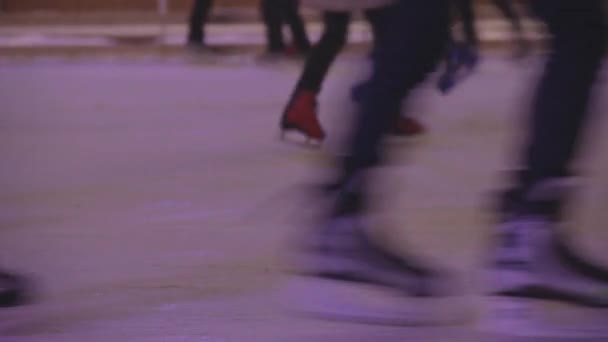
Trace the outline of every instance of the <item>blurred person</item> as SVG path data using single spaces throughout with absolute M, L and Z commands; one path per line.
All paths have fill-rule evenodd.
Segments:
M 187 41 L 188 46 L 196 48 L 208 48 L 205 39 L 205 27 L 208 21 L 213 0 L 194 0 L 193 3 L 189 20 L 189 25 Z
M 324 30 L 320 39 L 313 48 L 307 59 L 302 73 L 282 114 L 280 122 L 280 128 L 283 133 L 292 130 L 300 132 L 308 139 L 324 141 L 326 134 L 318 118 L 318 103 L 317 98 L 327 74 L 337 55 L 343 48 L 347 40 L 348 28 L 351 18 L 351 10 L 363 10 L 367 21 L 371 23 L 384 9 L 370 9 L 365 7 L 375 2 L 364 1 L 360 4 L 346 3 L 341 1 L 319 4 L 319 0 L 304 0 L 304 5 L 332 10 L 323 10 L 323 18 Z M 439 79 L 438 88 L 445 93 L 452 89 L 461 78 L 473 71 L 478 62 L 479 39 L 474 27 L 475 17 L 471 0 L 453 0 L 452 9 L 463 24 L 464 41 L 457 43 L 455 39 L 451 39 L 450 47 L 445 59 L 445 70 Z M 404 136 L 414 136 L 424 133 L 425 127 L 415 118 L 399 116 L 392 130 L 393 135 Z M 507 0 L 493 0 L 494 5 L 511 21 L 523 50 L 527 44 L 523 36 L 519 16 Z M 375 41 L 377 32 L 372 24 L 372 34 Z
M 292 56 L 305 55 L 311 47 L 304 22 L 299 12 L 299 1 L 295 0 L 261 0 L 261 11 L 264 23 L 266 28 L 267 44 L 265 56 L 269 57 Z M 283 34 L 283 24 L 289 26 L 293 43 L 292 45 L 286 47 Z
M 378 26 L 375 22 L 382 20 L 382 13 L 387 8 L 368 8 L 367 6 L 378 6 L 373 2 L 366 1 L 359 3 L 347 3 L 345 0 L 319 4 L 319 0 L 304 0 L 304 5 L 325 9 L 322 14 L 323 20 L 323 32 L 318 42 L 314 45 L 307 58 L 299 79 L 281 116 L 280 123 L 280 128 L 283 133 L 292 130 L 298 131 L 309 139 L 323 141 L 326 135 L 318 118 L 318 107 L 317 98 L 331 66 L 340 52 L 344 47 L 347 41 L 348 29 L 352 15 L 351 11 L 362 9 L 366 19 L 371 25 L 374 42 L 378 39 L 377 32 L 374 28 Z M 397 135 L 410 136 L 421 134 L 424 130 L 423 126 L 413 118 L 399 117 L 393 128 L 393 133 Z
M 376 25 L 381 37 L 374 46 L 372 74 L 360 89 L 362 95 L 346 154 L 337 159 L 337 178 L 323 186 L 323 196 L 331 203 L 320 223 L 301 240 L 297 255 L 298 271 L 309 282 L 300 292 L 304 302 L 310 302 L 314 296 L 321 297 L 326 306 L 313 309 L 336 318 L 379 323 L 438 323 L 447 320 L 425 306 L 428 300 L 451 294 L 446 287 L 455 287 L 455 278 L 440 268 L 413 256 L 411 251 L 397 252 L 388 247 L 389 243 L 374 236 L 366 216 L 369 207 L 371 182 L 370 171 L 382 162 L 382 141 L 394 121 L 396 109 L 436 66 L 448 41 L 449 9 L 448 0 L 430 0 L 420 1 L 398 0 Z M 572 175 L 571 164 L 579 148 L 584 126 L 589 118 L 588 106 L 593 85 L 600 69 L 606 46 L 606 18 L 602 8 L 602 0 L 573 1 L 567 0 L 533 0 L 531 6 L 540 19 L 545 22 L 552 36 L 550 53 L 530 111 L 526 143 L 521 154 L 521 170 L 514 172 L 512 186 L 503 193 L 497 211 L 499 221 L 492 229 L 496 238 L 492 245 L 487 281 L 490 288 L 486 294 L 514 302 L 548 300 L 598 308 L 608 308 L 608 303 L 604 290 L 608 281 L 608 270 L 586 260 L 571 247 L 571 240 L 561 227 L 563 210 L 568 193 L 566 185 Z M 370 285 L 377 285 L 376 289 L 392 289 L 408 298 L 418 298 L 417 304 L 398 311 L 382 311 L 380 306 L 358 305 L 363 297 L 352 295 L 356 289 L 371 291 Z M 339 306 L 329 303 L 338 297 L 340 291 L 329 292 L 331 287 L 349 289 Z
M 412 251 L 397 252 L 388 247 L 388 243 L 374 235 L 367 221 L 369 170 L 380 162 L 380 142 L 394 125 L 404 100 L 435 68 L 445 51 L 449 32 L 449 0 L 426 0 L 422 1 L 398 0 L 393 3 L 377 2 L 378 8 L 385 8 L 370 21 L 376 38 L 371 56 L 372 70 L 370 78 L 353 89 L 357 99 L 358 109 L 346 148 L 346 155 L 337 159 L 337 179 L 323 185 L 323 196 L 331 203 L 320 223 L 298 241 L 296 256 L 298 277 L 293 280 L 308 285 L 300 290 L 304 304 L 315 302 L 313 298 L 331 292 L 332 287 L 343 288 L 348 294 L 364 289 L 392 290 L 406 299 L 418 300 L 419 305 L 404 305 L 389 311 L 375 310 L 359 303 L 370 295 L 361 295 L 345 298 L 332 294 L 312 311 L 332 317 L 379 323 L 425 324 L 444 323 L 439 312 L 434 312 L 421 298 L 451 298 L 456 279 L 447 271 L 413 255 Z M 347 303 L 333 303 L 339 298 Z
M 572 1 L 568 0 L 531 0 L 530 4 L 533 11 L 545 24 L 551 36 L 550 45 L 551 49 L 538 85 L 526 127 L 526 138 L 517 159 L 520 168 L 510 176 L 511 185 L 503 192 L 498 209 L 499 223 L 495 229 L 496 245 L 490 270 L 490 280 L 493 294 L 500 296 L 555 300 L 590 306 L 608 307 L 607 293 L 603 291 L 608 283 L 608 270 L 587 260 L 573 249 L 571 237 L 564 230 L 564 208 L 572 188 L 573 172 L 572 165 L 582 146 L 582 141 L 591 118 L 589 107 L 593 92 L 593 87 L 601 69 L 606 50 L 607 23 L 603 0 Z

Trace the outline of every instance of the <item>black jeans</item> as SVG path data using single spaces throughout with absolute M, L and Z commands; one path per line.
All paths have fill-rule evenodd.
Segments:
M 351 18 L 351 14 L 347 12 L 323 12 L 323 18 L 324 30 L 320 39 L 313 47 L 307 59 L 302 73 L 295 90 L 308 90 L 316 93 L 320 92 L 322 84 L 331 66 L 346 43 L 348 32 L 348 28 Z
M 453 0 L 453 8 L 456 15 L 460 20 L 463 27 L 463 33 L 465 42 L 470 45 L 474 46 L 478 46 L 479 42 L 478 36 L 475 27 L 475 13 L 473 7 L 472 0 Z
M 534 11 L 546 25 L 552 36 L 550 53 L 537 89 L 527 124 L 527 135 L 523 149 L 519 154 L 521 170 L 515 178 L 517 192 L 524 194 L 535 185 L 544 180 L 569 176 L 571 164 L 577 154 L 589 115 L 589 105 L 595 80 L 600 70 L 606 49 L 607 22 L 602 0 L 573 1 L 569 0 L 535 0 L 530 3 Z M 380 160 L 381 140 L 390 127 L 393 115 L 409 92 L 433 70 L 447 41 L 448 7 L 447 0 L 429 0 L 422 2 L 400 0 L 380 23 L 376 23 L 381 32 L 374 50 L 372 76 L 362 87 L 363 95 L 352 136 L 344 162 L 341 183 L 347 183 L 366 169 L 377 165 Z
M 359 99 L 358 115 L 355 121 L 343 166 L 343 179 L 338 183 L 348 183 L 351 177 L 370 167 L 374 166 L 380 161 L 381 143 L 383 137 L 392 126 L 404 99 L 434 70 L 444 53 L 448 41 L 449 15 L 449 0 L 431 0 L 419 1 L 401 0 L 371 19 L 371 23 L 377 36 L 372 53 L 372 73 L 370 79 L 356 87 Z
M 188 39 L 187 37 L 189 43 L 199 43 L 204 44 L 205 40 L 204 27 L 207 22 L 209 15 L 210 9 L 212 5 L 213 0 L 194 0 L 193 6 L 191 12 L 189 23 L 189 28 Z
M 520 159 L 523 170 L 515 180 L 518 185 L 524 191 L 544 179 L 568 176 L 571 172 L 570 165 L 577 153 L 585 127 L 590 115 L 588 109 L 595 80 L 601 68 L 603 58 L 606 51 L 606 17 L 603 8 L 603 0 L 572 1 L 568 0 L 535 0 L 530 2 L 533 10 L 546 25 L 551 35 L 551 51 L 545 66 L 544 72 L 537 88 L 529 119 L 527 137 Z
M 270 52 L 280 52 L 284 51 L 285 47 L 283 36 L 283 25 L 287 24 L 290 29 L 293 41 L 296 48 L 301 51 L 307 51 L 310 47 L 310 42 L 307 35 L 304 23 L 299 13 L 299 2 L 296 0 L 261 0 L 261 8 L 262 16 L 266 27 L 267 39 L 267 50 Z
M 479 43 L 479 39 L 475 27 L 475 13 L 472 0 L 453 0 L 453 8 L 456 15 L 462 22 L 464 39 L 466 43 L 472 46 L 477 46 Z M 514 31 L 520 36 L 522 33 L 521 19 L 513 7 L 511 0 L 492 0 L 492 4 L 499 9 L 503 16 L 508 19 L 512 26 Z
M 307 59 L 302 73 L 296 87 L 296 91 L 303 90 L 311 91 L 315 93 L 319 93 L 330 68 L 337 56 L 344 47 L 347 41 L 348 33 L 348 29 L 351 19 L 351 13 L 347 12 L 338 12 L 328 11 L 323 13 L 323 19 L 324 29 L 320 39 L 313 47 Z M 372 9 L 364 12 L 366 18 L 372 26 L 373 41 L 376 41 L 378 33 L 377 30 L 378 25 L 371 24 L 374 22 L 380 23 L 384 11 L 390 9 Z

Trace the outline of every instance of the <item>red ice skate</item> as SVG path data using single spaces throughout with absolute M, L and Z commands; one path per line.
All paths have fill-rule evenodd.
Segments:
M 306 137 L 308 141 L 313 140 L 321 142 L 325 139 L 325 133 L 317 117 L 317 105 L 316 94 L 310 91 L 300 91 L 295 94 L 283 114 L 280 125 L 282 135 L 282 138 L 287 131 L 297 131 L 301 133 Z
M 411 137 L 421 135 L 425 133 L 426 129 L 422 123 L 415 119 L 408 117 L 400 117 L 397 121 L 392 131 L 392 135 L 398 136 Z

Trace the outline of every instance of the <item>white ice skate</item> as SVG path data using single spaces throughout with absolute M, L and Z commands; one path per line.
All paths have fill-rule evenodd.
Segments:
M 485 317 L 480 325 L 482 330 L 503 334 L 528 337 L 563 338 L 570 340 L 588 339 L 593 340 L 608 340 L 608 272 L 578 257 L 557 238 L 555 222 L 539 216 L 518 216 L 511 219 L 499 226 L 499 246 L 487 279 L 491 287 L 487 302 Z
M 299 252 L 298 275 L 290 277 L 285 288 L 284 294 L 291 308 L 295 308 L 298 312 L 327 319 L 342 320 L 373 324 L 420 326 L 450 325 L 463 323 L 470 319 L 472 314 L 466 310 L 464 297 L 451 296 L 458 286 L 446 273 L 424 265 L 413 258 L 400 256 L 381 247 L 367 235 L 359 218 L 351 215 L 332 219 Z

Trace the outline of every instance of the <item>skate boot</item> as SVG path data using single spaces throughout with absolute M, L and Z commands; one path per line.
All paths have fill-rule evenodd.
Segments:
M 426 129 L 424 125 L 419 121 L 413 118 L 409 117 L 404 117 L 399 114 L 396 115 L 398 118 L 395 125 L 392 128 L 390 132 L 391 135 L 401 137 L 412 137 L 421 135 L 425 133 Z M 357 103 L 361 103 L 365 91 L 365 87 L 364 83 L 354 87 L 351 92 L 351 98 Z
M 339 210 L 322 224 L 311 234 L 300 240 L 296 248 L 296 270 L 287 287 L 290 298 L 300 312 L 326 319 L 345 320 L 364 323 L 391 325 L 432 325 L 457 324 L 470 318 L 467 314 L 462 297 L 451 296 L 458 290 L 453 278 L 438 268 L 428 265 L 413 257 L 391 251 L 371 237 L 368 225 L 362 215 L 356 212 Z M 357 195 L 353 193 L 350 204 L 358 202 Z
M 411 137 L 418 136 L 424 134 L 426 130 L 423 124 L 419 121 L 410 117 L 403 117 L 399 116 L 396 125 L 392 128 L 391 134 L 395 136 L 406 137 Z
M 283 114 L 280 124 L 281 133 L 281 137 L 284 138 L 287 131 L 297 131 L 304 135 L 308 141 L 314 140 L 320 143 L 325 139 L 325 133 L 317 117 L 317 106 L 316 93 L 309 91 L 299 91 L 294 94 Z
M 510 210 L 504 213 L 502 221 L 497 227 L 496 245 L 487 280 L 490 285 L 490 293 L 487 319 L 484 323 L 485 328 L 511 335 L 539 336 L 575 338 L 582 337 L 608 338 L 608 271 L 577 254 L 569 244 L 571 240 L 559 231 L 559 185 L 547 183 L 537 187 L 513 204 L 509 204 Z

